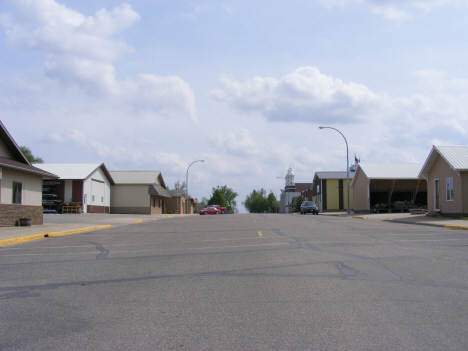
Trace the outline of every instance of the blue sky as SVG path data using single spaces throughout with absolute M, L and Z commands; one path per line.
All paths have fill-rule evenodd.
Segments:
M 189 168 L 189 192 L 195 197 L 210 196 L 212 186 L 226 185 L 239 192 L 238 205 L 253 189 L 272 188 L 279 194 L 287 168 L 291 165 L 296 175 L 296 182 L 311 182 L 316 171 L 346 170 L 346 151 L 344 141 L 336 131 L 317 128 L 321 125 L 338 128 L 348 139 L 350 159 L 356 154 L 364 163 L 423 163 L 434 145 L 466 145 L 468 126 L 468 87 L 467 2 L 459 0 L 373 0 L 235 1 L 115 1 L 1 0 L 0 5 L 1 52 L 0 69 L 0 94 L 1 120 L 19 145 L 25 145 L 48 163 L 77 163 L 104 162 L 110 170 L 160 170 L 168 186 L 185 179 L 187 167 L 194 160 L 205 159 Z

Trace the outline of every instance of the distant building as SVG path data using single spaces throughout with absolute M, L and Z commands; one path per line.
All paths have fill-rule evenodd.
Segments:
M 157 171 L 111 171 L 110 173 L 115 183 L 111 188 L 112 197 L 111 198 L 111 213 L 164 214 L 166 209 L 166 201 L 171 197 L 168 192 L 163 178 L 161 172 Z
M 295 183 L 295 176 L 291 166 L 288 169 L 285 179 L 285 187 L 283 192 L 280 197 L 280 213 L 293 213 L 296 206 L 297 197 L 300 197 L 302 192 L 307 189 L 310 189 L 312 184 L 310 183 Z

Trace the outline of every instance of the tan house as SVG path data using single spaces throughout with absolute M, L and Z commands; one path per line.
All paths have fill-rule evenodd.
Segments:
M 115 184 L 111 188 L 111 212 L 116 214 L 121 213 L 154 214 L 165 214 L 166 202 L 170 197 L 163 178 L 160 171 L 109 171 Z
M 42 182 L 43 178 L 59 178 L 54 174 L 50 173 L 31 165 L 0 120 L 0 227 L 20 225 L 20 218 L 24 224 L 32 225 L 43 224 L 42 189 Z
M 185 210 L 186 202 L 186 195 L 185 190 L 168 190 L 168 192 L 171 197 L 165 200 L 166 208 L 168 213 L 183 214 L 187 211 Z
M 428 211 L 431 213 L 440 213 L 441 215 L 455 218 L 468 216 L 468 146 L 433 146 L 429 155 L 420 172 L 420 176 L 427 180 L 428 187 L 427 191 Z
M 371 164 L 359 163 L 356 169 L 354 177 L 351 185 L 353 189 L 354 203 L 354 213 L 387 212 L 407 210 L 414 207 L 423 207 L 427 206 L 427 182 L 419 176 L 423 164 Z

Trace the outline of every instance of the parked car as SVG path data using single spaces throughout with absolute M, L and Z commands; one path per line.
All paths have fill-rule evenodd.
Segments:
M 300 208 L 301 215 L 304 214 L 311 213 L 314 215 L 318 215 L 319 211 L 318 207 L 315 202 L 307 201 L 303 201 Z
M 210 206 L 208 207 L 203 209 L 199 211 L 199 214 L 202 215 L 213 214 L 217 214 L 219 213 L 217 208 Z
M 211 205 L 211 207 L 213 207 L 217 208 L 218 212 L 222 214 L 228 213 L 227 212 L 227 211 L 226 207 L 222 207 L 219 205 Z

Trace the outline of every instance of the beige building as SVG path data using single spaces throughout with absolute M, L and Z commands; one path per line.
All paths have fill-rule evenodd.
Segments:
M 58 178 L 55 174 L 50 173 L 31 165 L 21 151 L 16 143 L 2 123 L 0 121 L 0 226 L 14 226 L 20 224 L 20 219 L 29 219 L 21 221 L 28 224 L 43 224 L 42 189 L 42 182 L 43 178 Z
M 428 207 L 428 211 L 432 213 L 439 213 L 442 215 L 450 217 L 463 217 L 468 216 L 468 146 L 433 146 L 433 147 L 425 163 L 420 172 L 420 176 L 427 180 L 428 187 L 427 191 Z
M 111 171 L 110 173 L 115 184 L 111 188 L 111 213 L 126 213 L 149 214 L 165 214 L 166 202 L 170 197 L 163 178 L 160 171 Z
M 407 210 L 414 207 L 423 207 L 427 206 L 427 182 L 419 176 L 423 164 L 367 164 L 359 163 L 354 176 L 351 186 L 353 188 L 354 204 L 354 212 L 359 213 L 400 211 Z

